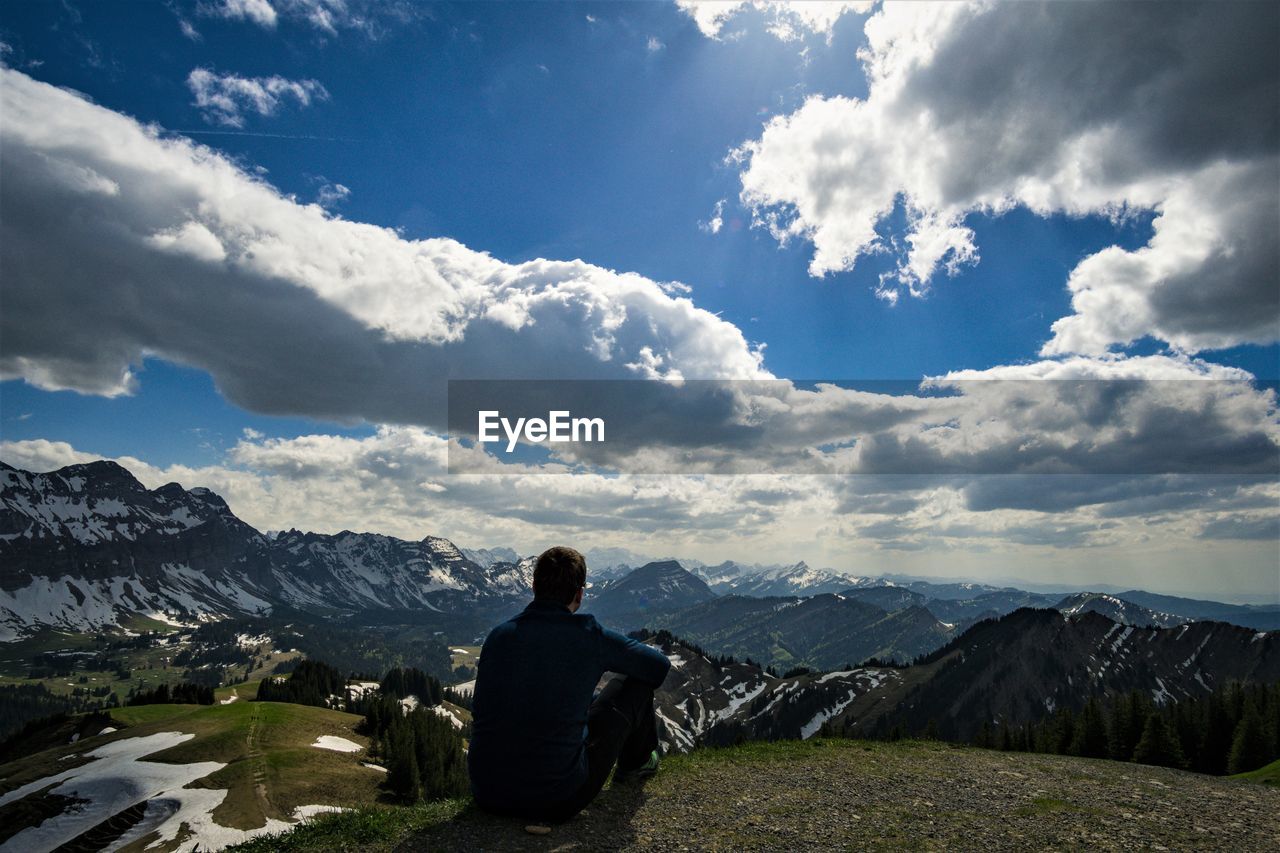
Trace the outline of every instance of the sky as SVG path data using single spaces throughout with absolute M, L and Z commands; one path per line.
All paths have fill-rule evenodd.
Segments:
M 103 457 L 120 461 L 151 488 L 170 481 L 215 489 L 245 521 L 264 529 L 363 530 L 534 553 L 557 542 L 701 559 L 821 565 L 860 575 L 890 572 L 1070 585 L 1109 584 L 1235 600 L 1280 601 L 1280 429 L 1274 388 L 1280 368 L 1280 8 L 1272 4 L 723 2 L 397 4 L 330 0 L 205 0 L 124 4 L 9 3 L 0 19 L 0 460 L 35 471 Z M 445 413 L 448 379 L 727 379 L 728 404 L 698 412 L 699 422 L 741 437 L 708 468 L 689 463 L 672 436 L 637 454 L 555 458 L 499 467 L 486 456 L 451 474 Z M 1150 384 L 1130 394 L 1108 394 L 1117 379 Z M 921 380 L 949 390 L 940 397 L 909 389 Z M 877 389 L 876 380 L 908 380 L 907 391 Z

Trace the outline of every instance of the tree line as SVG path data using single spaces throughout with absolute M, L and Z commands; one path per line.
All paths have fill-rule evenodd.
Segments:
M 361 732 L 371 739 L 370 755 L 382 760 L 387 769 L 387 789 L 407 803 L 462 796 L 468 792 L 468 783 L 463 734 L 450 719 L 435 712 L 434 707 L 421 704 L 410 710 L 394 695 L 379 694 L 368 701 Z
M 1019 727 L 985 725 L 976 738 L 977 745 L 992 748 L 1086 756 L 1185 769 L 1213 775 L 1236 774 L 1256 769 L 1280 758 L 1280 682 L 1272 684 L 1248 684 L 1232 683 L 1206 694 L 1160 705 L 1139 690 L 1106 699 L 1090 698 L 1078 713 L 1064 707 L 1037 723 Z
M 343 709 L 347 700 L 346 691 L 347 679 L 334 667 L 321 661 L 307 659 L 300 661 L 287 678 L 267 677 L 260 682 L 256 697 L 260 701 L 271 701 Z
M 156 704 L 189 704 L 210 705 L 214 704 L 214 690 L 210 686 L 187 682 L 172 685 L 162 684 L 152 689 L 136 688 L 130 690 L 125 704 L 129 706 Z
M 370 738 L 369 758 L 380 760 L 387 770 L 386 788 L 398 798 L 409 803 L 464 795 L 469 789 L 466 767 L 465 741 L 470 726 L 459 729 L 451 717 L 438 712 L 442 701 L 465 698 L 443 688 L 437 679 L 414 667 L 395 667 L 388 671 L 374 691 L 348 691 L 346 678 L 334 667 L 321 661 L 302 660 L 287 678 L 263 680 L 256 699 L 335 708 L 365 716 L 358 730 Z

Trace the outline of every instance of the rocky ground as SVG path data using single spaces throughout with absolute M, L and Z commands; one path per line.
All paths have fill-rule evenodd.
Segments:
M 946 848 L 998 850 L 1097 847 L 1102 848 L 1280 850 L 1280 791 L 1273 787 L 1139 765 L 1052 756 L 994 752 L 929 743 L 889 744 L 849 741 L 809 741 L 701 751 L 667 760 L 658 775 L 644 784 L 607 788 L 587 812 L 543 837 L 526 834 L 523 822 L 490 818 L 470 808 L 407 839 L 397 850 L 672 850 Z

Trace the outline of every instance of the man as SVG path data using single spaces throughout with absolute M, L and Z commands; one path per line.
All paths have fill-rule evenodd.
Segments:
M 552 547 L 538 557 L 533 578 L 534 600 L 517 616 L 493 629 L 482 647 L 474 690 L 473 732 L 468 759 L 473 794 L 479 807 L 494 813 L 549 822 L 566 821 L 585 807 L 598 793 L 616 763 L 616 777 L 643 777 L 658 769 L 658 746 L 652 694 L 665 678 L 671 664 L 658 650 L 602 627 L 591 614 L 578 614 L 586 584 L 586 565 L 582 554 L 569 547 Z M 620 673 L 594 698 L 593 691 L 604 672 Z

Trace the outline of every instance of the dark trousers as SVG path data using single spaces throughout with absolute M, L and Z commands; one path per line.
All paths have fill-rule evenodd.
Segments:
M 564 802 L 543 810 L 536 817 L 552 822 L 566 821 L 584 808 L 597 796 L 615 765 L 620 773 L 637 769 L 648 762 L 651 752 L 658 748 L 653 689 L 631 678 L 619 677 L 608 682 L 593 701 L 588 713 L 588 734 L 585 746 L 588 769 L 587 779 L 578 791 Z

